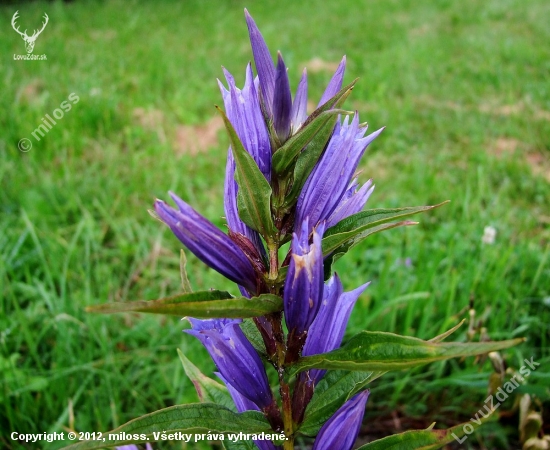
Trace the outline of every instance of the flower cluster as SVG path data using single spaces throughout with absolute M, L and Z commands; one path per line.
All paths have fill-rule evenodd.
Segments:
M 229 233 L 225 234 L 176 195 L 170 193 L 177 209 L 160 200 L 155 203 L 156 212 L 185 246 L 206 264 L 237 284 L 243 296 L 249 298 L 270 294 L 283 299 L 283 311 L 253 318 L 264 341 L 266 358 L 278 371 L 280 384 L 278 397 L 272 392 L 261 356 L 242 330 L 240 319 L 190 319 L 192 329 L 185 331 L 198 338 L 208 351 L 239 412 L 254 410 L 263 412 L 274 430 L 285 432 L 290 439 L 303 420 L 306 409 L 325 370 L 313 369 L 302 371 L 290 383 L 284 371 L 301 357 L 326 353 L 340 347 L 350 315 L 355 303 L 369 283 L 346 293 L 338 276 L 330 273 L 331 253 L 323 252 L 323 238 L 335 226 L 363 209 L 374 188 L 372 179 L 360 186 L 355 174 L 360 160 L 366 149 L 382 130 L 367 135 L 367 126 L 360 123 L 358 115 L 337 109 L 354 86 L 342 88 L 346 62 L 343 58 L 313 113 L 307 114 L 307 74 L 304 70 L 293 99 L 285 61 L 279 52 L 275 64 L 260 32 L 251 16 L 245 11 L 257 76 L 250 65 L 246 66 L 244 88 L 238 88 L 232 75 L 224 69 L 226 85 L 219 80 L 228 131 L 233 137 L 226 164 L 224 209 Z M 359 432 L 369 391 L 364 390 L 345 402 L 319 430 L 313 449 L 349 450 Z M 270 194 L 267 219 L 247 204 L 265 184 Z M 288 241 L 291 247 L 285 259 L 279 262 L 279 250 Z M 270 441 L 255 441 L 260 449 L 276 448 Z M 247 177 L 246 169 L 262 179 L 250 188 L 254 176 Z M 245 167 L 242 162 L 251 160 L 254 164 Z

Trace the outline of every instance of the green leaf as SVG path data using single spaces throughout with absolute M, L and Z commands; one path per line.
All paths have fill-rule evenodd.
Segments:
M 328 229 L 325 233 L 322 242 L 324 256 L 326 257 L 332 254 L 332 257 L 325 262 L 325 274 L 330 273 L 332 263 L 354 246 L 370 235 L 396 227 L 415 225 L 418 222 L 407 221 L 391 222 L 396 219 L 399 219 L 419 213 L 429 211 L 439 207 L 447 203 L 447 201 L 433 206 L 426 206 L 386 209 L 373 209 L 360 212 L 344 219 L 334 226 Z
M 306 181 L 324 150 L 328 141 L 331 136 L 336 122 L 338 118 L 335 116 L 329 120 L 326 126 L 322 128 L 300 154 L 296 162 L 294 169 L 292 186 L 290 191 L 285 197 L 283 205 L 286 208 L 290 208 L 296 201 Z M 356 80 L 339 91 L 334 97 L 319 108 L 322 111 L 330 105 L 337 108 L 343 104 L 351 92 L 357 80 Z
M 468 425 L 470 433 L 476 428 L 486 421 L 482 417 L 479 423 L 473 422 L 466 424 L 461 424 L 448 429 L 443 429 L 437 430 L 432 428 L 434 424 L 426 430 L 409 431 L 402 433 L 389 436 L 369 443 L 358 448 L 358 450 L 435 450 L 455 441 L 462 443 L 467 437 L 463 427 Z
M 260 233 L 267 240 L 271 240 L 276 232 L 271 213 L 271 208 L 270 204 L 272 191 L 271 187 L 251 155 L 247 152 L 236 133 L 231 123 L 224 112 L 217 107 L 224 121 L 229 136 L 236 165 L 236 180 L 239 186 L 237 202 L 240 218 L 249 226 Z
M 360 371 L 385 371 L 406 369 L 437 361 L 458 357 L 477 355 L 505 349 L 523 342 L 523 338 L 496 342 L 460 343 L 438 343 L 426 341 L 413 337 L 400 336 L 392 333 L 363 331 L 351 338 L 349 342 L 341 348 L 325 354 L 303 357 L 290 369 L 290 375 L 305 370 L 314 368 L 321 369 L 338 369 Z
M 133 420 L 103 435 L 104 441 L 82 441 L 65 448 L 69 450 L 89 450 L 134 443 L 142 443 L 163 440 L 159 435 L 180 432 L 188 434 L 207 433 L 217 434 L 226 433 L 242 433 L 258 434 L 263 432 L 272 434 L 273 432 L 263 414 L 255 411 L 249 411 L 239 414 L 231 411 L 223 406 L 211 403 L 199 403 L 173 406 L 143 416 Z
M 372 209 L 363 211 L 345 218 L 332 227 L 327 230 L 324 235 L 325 237 L 338 234 L 350 232 L 357 232 L 367 228 L 374 227 L 378 225 L 407 217 L 415 214 L 430 211 L 450 202 L 446 201 L 439 204 L 430 206 L 423 206 L 385 209 L 386 208 Z
M 370 235 L 393 228 L 404 226 L 409 226 L 418 224 L 419 222 L 405 221 L 380 224 L 376 226 L 366 226 L 363 228 L 343 233 L 333 234 L 323 238 L 322 242 L 323 254 L 326 256 L 332 253 L 343 255 L 352 247 Z M 338 258 L 334 258 L 335 261 Z
M 292 136 L 286 143 L 273 154 L 272 167 L 277 174 L 282 175 L 286 173 L 302 150 L 314 137 L 318 133 L 324 129 L 328 129 L 330 135 L 334 126 L 334 121 L 329 120 L 340 115 L 348 115 L 352 113 L 350 112 L 338 109 L 332 109 L 321 113 L 306 125 L 305 123 L 297 133 Z
M 267 358 L 265 346 L 262 336 L 260 332 L 252 319 L 244 319 L 240 325 L 241 330 L 242 330 L 246 337 L 251 343 L 256 350 L 262 357 Z
M 386 372 L 358 371 L 349 372 L 341 371 L 329 371 L 316 386 L 314 395 L 306 410 L 303 422 L 298 431 L 302 434 L 309 436 L 316 436 L 319 430 L 322 426 L 343 404 L 357 393 L 363 390 L 370 383 L 384 374 Z
M 335 371 L 328 371 L 316 386 L 314 395 L 306 410 L 303 423 L 300 427 L 299 432 L 309 436 L 315 436 L 323 424 L 348 400 L 356 394 L 365 389 L 368 384 L 385 374 L 387 372 L 381 371 L 376 372 L 370 371 L 345 371 L 337 370 Z M 464 322 L 464 320 L 457 325 L 446 332 L 430 340 L 429 342 L 440 342 L 459 328 Z
M 235 442 L 225 439 L 222 444 L 225 450 L 258 450 L 258 448 L 251 440 L 245 441 L 239 441 Z
M 283 306 L 282 299 L 276 295 L 264 294 L 250 299 L 243 297 L 234 298 L 228 292 L 212 290 L 210 291 L 199 291 L 188 294 L 181 294 L 171 297 L 149 301 L 117 302 L 88 307 L 86 311 L 98 313 L 143 312 L 147 313 L 164 314 L 202 318 L 238 318 L 262 316 L 274 312 L 282 310 Z
M 177 349 L 178 354 L 186 374 L 193 384 L 199 398 L 202 403 L 215 403 L 224 406 L 229 409 L 236 412 L 236 408 L 227 388 L 223 385 L 205 375 L 182 353 L 180 349 Z

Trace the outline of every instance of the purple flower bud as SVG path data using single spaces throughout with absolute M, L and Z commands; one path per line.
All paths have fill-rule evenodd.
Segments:
M 350 124 L 347 116 L 341 125 L 338 123 L 324 153 L 307 180 L 297 202 L 295 229 L 308 217 L 310 229 L 320 222 L 329 219 L 335 210 L 339 207 L 349 188 L 350 183 L 357 168 L 360 159 L 369 144 L 381 133 L 381 129 L 363 138 L 366 128 L 359 128 L 359 117 L 357 113 Z M 343 218 L 346 211 L 337 213 L 337 217 Z M 356 207 L 354 202 L 352 210 Z M 364 191 L 361 195 L 365 195 Z
M 307 356 L 329 352 L 340 347 L 351 312 L 358 298 L 370 283 L 367 283 L 352 291 L 344 293 L 342 284 L 337 274 L 336 274 L 325 283 L 322 302 L 314 321 L 310 327 L 302 353 L 303 356 Z M 318 369 L 313 369 L 308 372 L 311 378 L 316 384 L 327 371 Z
M 367 390 L 358 394 L 344 404 L 323 426 L 320 430 L 313 445 L 313 450 L 350 450 L 352 447 L 359 433 L 365 410 L 365 406 L 370 392 Z
M 323 297 L 323 257 L 321 245 L 322 236 L 324 232 L 324 224 L 320 224 L 313 232 L 313 243 L 309 245 L 309 225 L 307 217 L 303 222 L 300 234 L 293 233 L 292 248 L 292 253 L 284 289 L 284 305 L 285 319 L 289 332 L 297 336 L 301 335 L 308 330 L 318 311 Z
M 342 59 L 342 60 L 334 74 L 321 98 L 317 107 L 321 106 L 329 100 L 340 91 L 345 71 L 346 61 L 346 55 Z
M 307 118 L 307 97 L 308 93 L 307 72 L 305 68 L 297 88 L 295 97 L 292 105 L 291 120 L 291 124 L 292 134 L 296 133 Z
M 249 33 L 255 65 L 258 74 L 260 87 L 265 108 L 268 116 L 273 117 L 273 100 L 274 98 L 276 71 L 267 46 L 262 35 L 253 19 L 245 8 L 245 15 Z
M 174 194 L 170 193 L 179 210 L 174 209 L 161 200 L 155 201 L 155 209 L 161 220 L 167 224 L 178 239 L 193 253 L 202 261 L 229 279 L 242 286 L 250 292 L 256 292 L 256 274 L 252 265 L 242 250 L 225 234 L 186 203 Z
M 278 61 L 276 70 L 275 89 L 273 103 L 273 122 L 275 130 L 280 141 L 284 143 L 287 139 L 290 133 L 292 102 L 291 94 L 286 66 L 285 65 L 280 51 L 278 54 Z
M 200 320 L 189 318 L 193 329 L 184 331 L 198 338 L 208 351 L 224 380 L 228 383 L 243 396 L 263 410 L 273 404 L 273 398 L 264 367 L 258 354 L 239 327 L 241 320 L 223 319 Z

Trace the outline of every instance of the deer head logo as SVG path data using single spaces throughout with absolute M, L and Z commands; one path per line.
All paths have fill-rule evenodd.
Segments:
M 29 37 L 26 33 L 27 29 L 23 32 L 20 32 L 18 25 L 16 29 L 16 21 L 18 18 L 18 10 L 13 16 L 11 23 L 14 30 L 21 35 L 22 39 L 25 41 L 25 45 L 27 53 L 32 53 L 34 48 L 35 42 L 37 38 L 47 25 L 49 19 L 47 14 L 44 12 L 44 16 L 45 22 L 40 30 L 34 30 L 33 34 Z

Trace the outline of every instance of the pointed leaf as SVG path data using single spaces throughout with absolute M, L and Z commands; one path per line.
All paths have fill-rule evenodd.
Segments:
M 384 374 L 386 372 L 358 371 L 349 372 L 339 371 L 329 371 L 316 386 L 314 395 L 306 410 L 303 422 L 298 431 L 302 434 L 309 436 L 316 436 L 323 424 L 348 400 L 360 391 L 364 390 L 367 385 Z
M 327 261 L 325 261 L 325 277 L 330 274 L 332 264 L 352 247 L 356 245 L 370 235 L 385 230 L 402 226 L 416 225 L 418 223 L 410 221 L 392 222 L 392 220 L 399 219 L 419 213 L 429 211 L 447 203 L 448 201 L 432 206 L 426 206 L 386 209 L 372 209 L 355 214 L 342 220 L 325 232 L 323 240 L 323 253 Z
M 316 385 L 314 395 L 306 410 L 304 420 L 299 429 L 299 433 L 311 436 L 315 436 L 323 424 L 348 400 L 356 394 L 366 388 L 368 384 L 387 373 L 383 371 L 374 372 L 370 371 L 345 371 L 337 370 L 335 371 L 328 371 L 321 381 Z M 430 340 L 430 342 L 439 342 L 458 329 L 464 322 L 464 320 L 448 331 Z
M 238 318 L 262 316 L 274 312 L 282 310 L 283 304 L 280 297 L 270 294 L 264 294 L 250 299 L 243 297 L 234 298 L 228 292 L 212 290 L 213 291 L 199 291 L 188 294 L 181 294 L 171 297 L 149 301 L 117 302 L 87 307 L 87 312 L 104 313 L 139 312 L 184 316 L 189 316 L 197 318 Z
M 482 423 L 487 420 L 482 419 L 477 423 L 473 421 L 469 423 L 457 425 L 448 429 L 433 429 L 410 431 L 389 436 L 385 438 L 374 441 L 360 447 L 356 450 L 435 450 L 455 441 L 462 443 L 466 439 L 464 427 L 469 424 L 470 433 Z
M 432 362 L 458 357 L 477 355 L 505 349 L 523 342 L 522 338 L 496 342 L 456 343 L 437 343 L 426 341 L 413 337 L 400 336 L 392 333 L 363 331 L 351 338 L 349 342 L 341 348 L 324 354 L 302 357 L 290 370 L 291 375 L 301 371 L 313 368 L 322 369 L 339 369 L 361 371 L 381 371 L 398 370 L 415 367 Z
M 160 439 L 157 435 L 178 432 L 190 434 L 203 433 L 263 433 L 273 433 L 270 426 L 261 412 L 249 411 L 239 414 L 231 411 L 223 406 L 211 403 L 201 403 L 172 406 L 137 418 L 107 433 L 103 433 L 104 441 L 82 441 L 65 448 L 69 450 L 88 450 L 134 443 L 153 442 Z
M 221 109 L 217 108 L 223 119 L 229 136 L 236 165 L 236 180 L 239 186 L 237 200 L 239 215 L 243 221 L 249 226 L 260 233 L 267 240 L 271 240 L 276 231 L 271 214 L 271 209 L 270 205 L 272 190 L 269 184 L 251 155 L 247 152 L 226 115 Z
M 180 349 L 177 349 L 178 354 L 186 374 L 193 384 L 199 398 L 202 403 L 215 403 L 224 406 L 232 411 L 236 412 L 236 408 L 227 388 L 222 384 L 206 376 L 182 353 Z
M 450 201 L 446 201 L 439 204 L 431 206 L 425 206 L 385 209 L 381 208 L 368 210 L 357 213 L 342 220 L 325 232 L 325 237 L 345 233 L 358 233 L 364 230 L 372 227 L 416 214 L 429 211 L 439 207 Z
M 314 138 L 317 133 L 326 128 L 331 132 L 334 127 L 334 122 L 329 119 L 341 115 L 347 115 L 352 113 L 350 112 L 338 109 L 331 109 L 333 110 L 324 111 L 308 124 L 304 124 L 296 134 L 286 141 L 284 145 L 273 154 L 273 168 L 277 174 L 285 174 L 291 167 L 293 163 L 305 146 Z
M 375 226 L 367 226 L 354 230 L 337 234 L 333 234 L 323 238 L 322 246 L 323 250 L 323 254 L 325 257 L 333 253 L 344 254 L 351 248 L 363 240 L 370 235 L 393 228 L 404 226 L 409 226 L 418 224 L 418 222 L 408 221 L 400 221 L 402 222 L 385 223 Z M 334 260 L 339 259 L 335 257 Z

